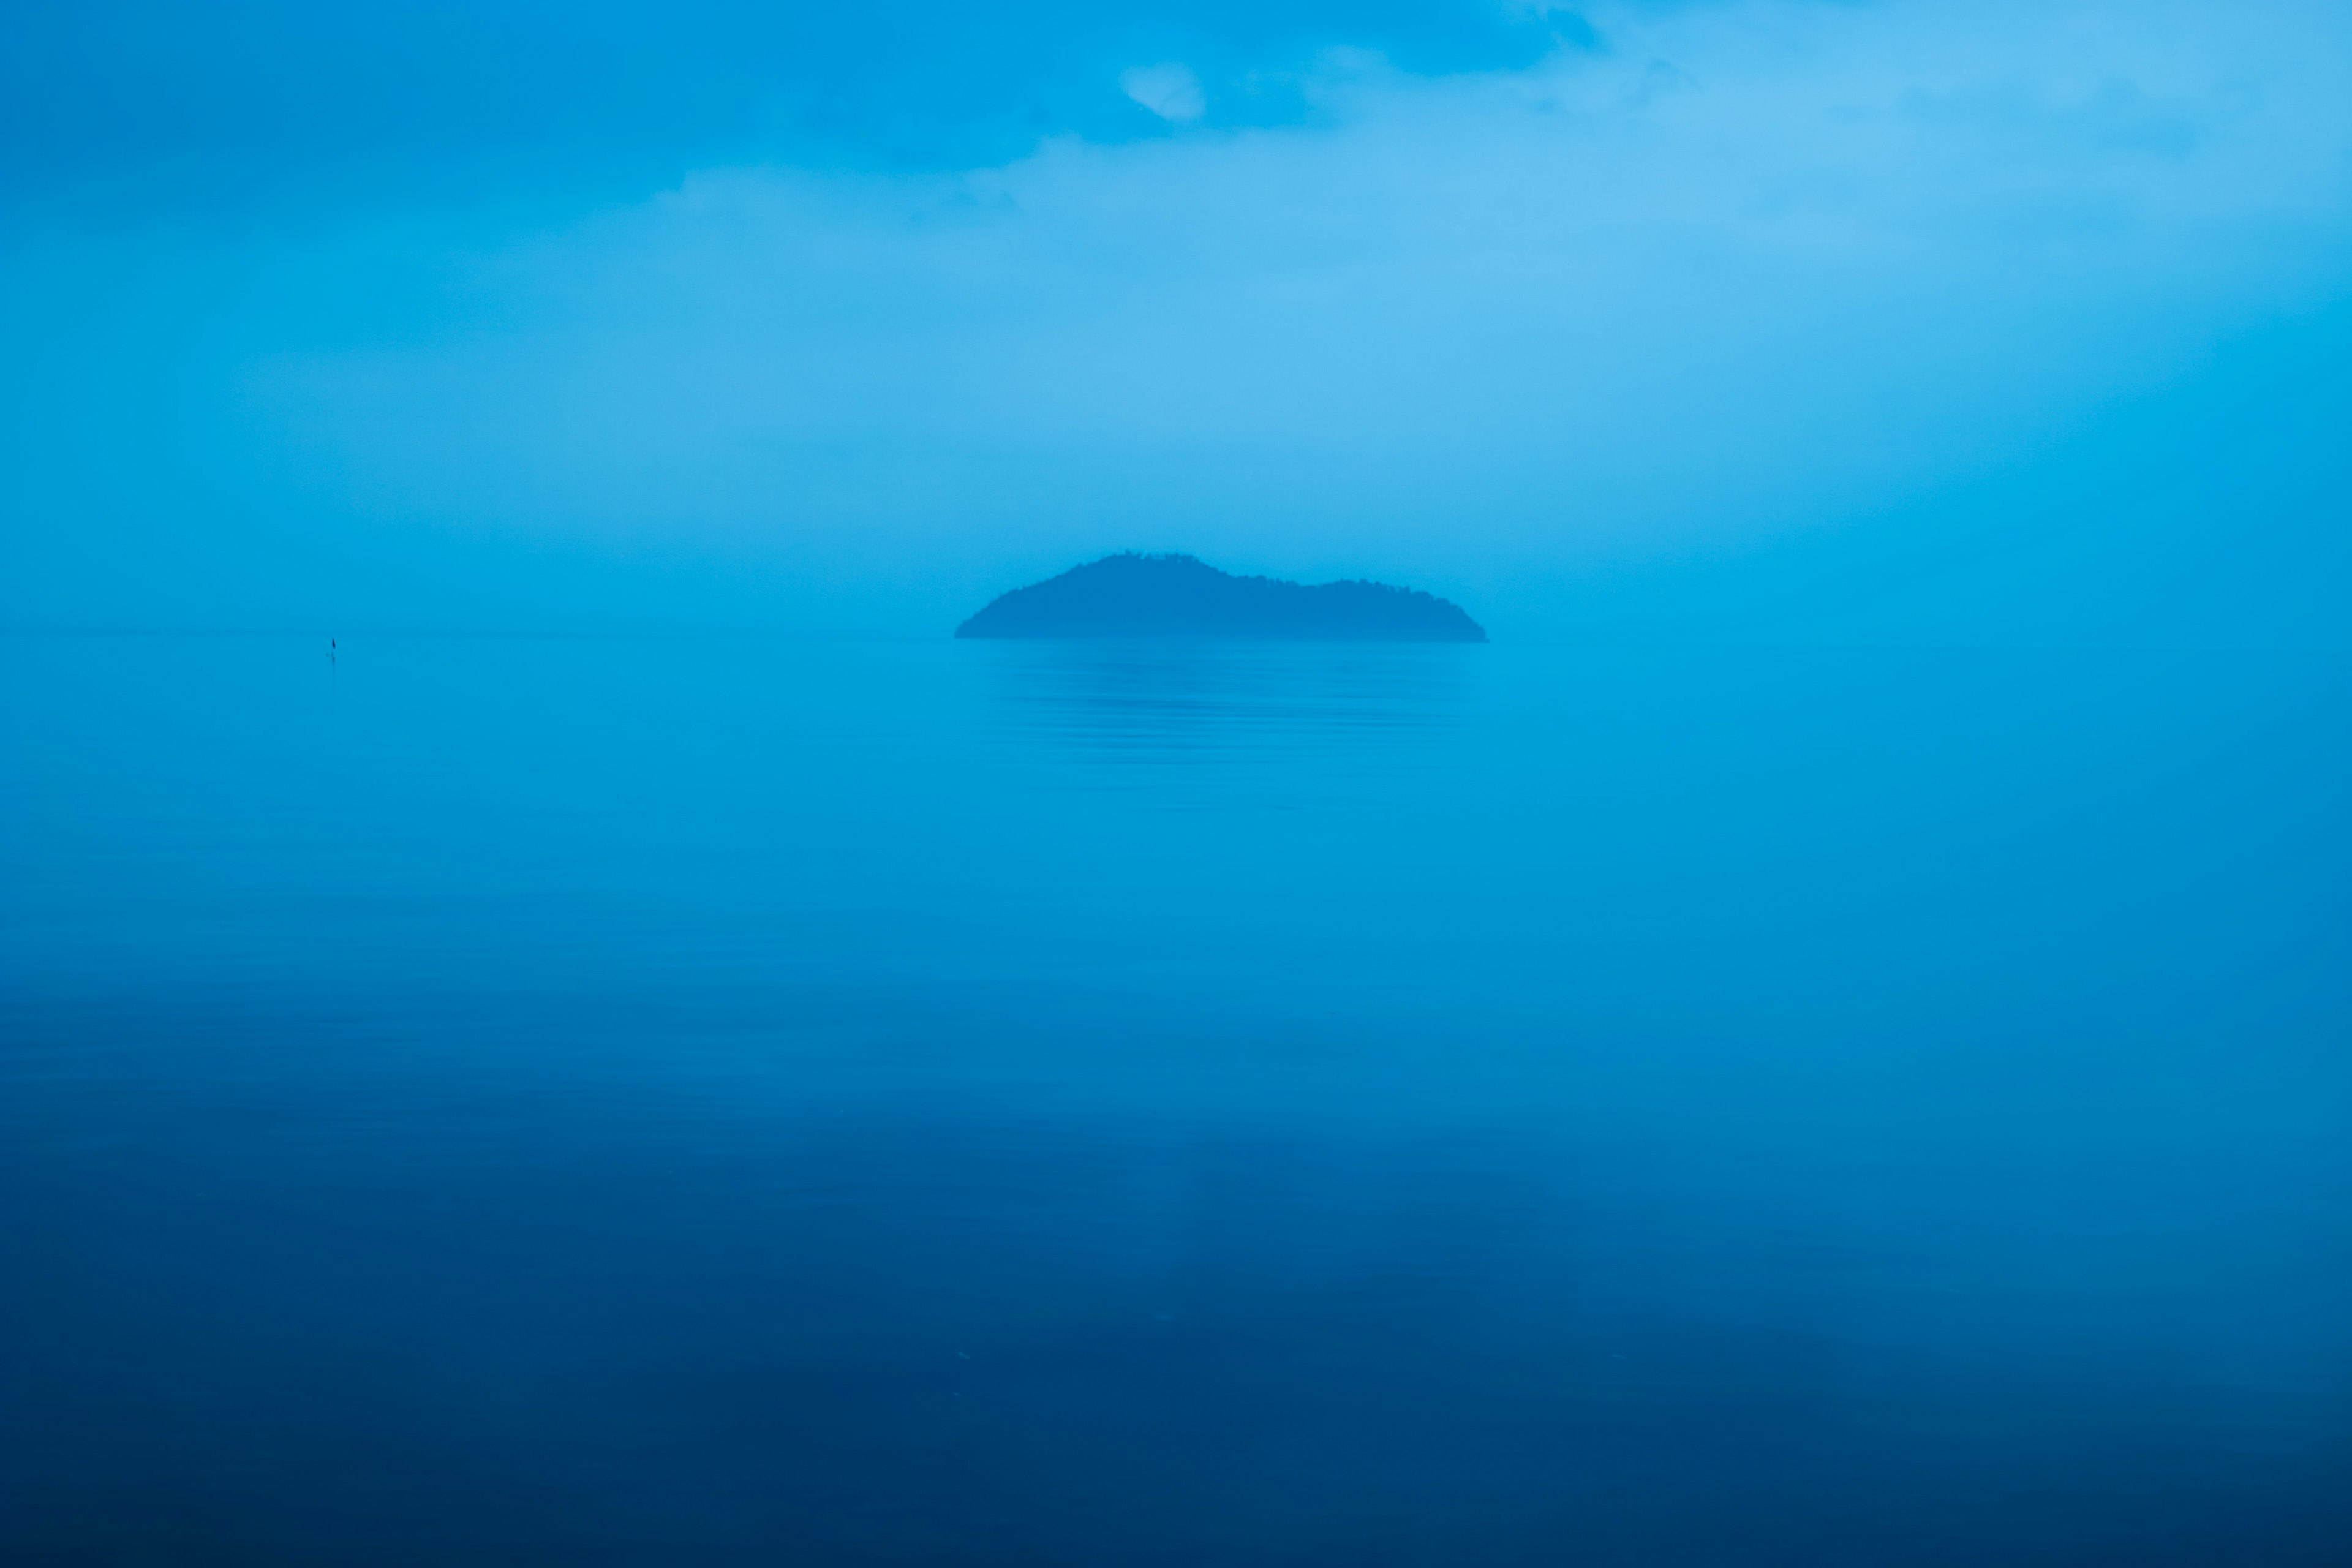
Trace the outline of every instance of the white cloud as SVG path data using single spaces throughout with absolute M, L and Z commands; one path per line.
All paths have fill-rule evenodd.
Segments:
M 1207 110 L 1202 86 L 1192 70 L 1181 63 L 1169 62 L 1128 69 L 1119 76 L 1120 88 L 1130 100 L 1164 120 L 1180 124 L 1199 120 Z

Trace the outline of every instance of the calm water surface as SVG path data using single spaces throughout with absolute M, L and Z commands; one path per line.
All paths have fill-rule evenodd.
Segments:
M 0 1559 L 34 1563 L 2339 1564 L 2352 1560 L 2352 665 L 2257 656 L 351 639 L 335 667 L 307 639 L 17 637 L 0 645 Z

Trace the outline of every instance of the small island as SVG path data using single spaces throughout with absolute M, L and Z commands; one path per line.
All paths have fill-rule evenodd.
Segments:
M 958 638 L 1004 639 L 1144 637 L 1270 640 L 1486 642 L 1487 634 L 1457 605 L 1427 593 L 1363 580 L 1312 584 L 1224 573 L 1190 555 L 1129 552 L 1082 564 L 1052 579 L 1003 594 L 956 628 Z

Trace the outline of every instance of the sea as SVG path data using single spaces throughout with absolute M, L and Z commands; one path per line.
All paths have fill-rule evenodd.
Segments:
M 2352 1563 L 2352 658 L 2249 651 L 1299 645 L 352 636 L 0 638 L 0 1562 L 29 1565 L 1580 1565 L 1584 1567 Z

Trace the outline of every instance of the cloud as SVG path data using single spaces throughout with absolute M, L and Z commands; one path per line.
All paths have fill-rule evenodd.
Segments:
M 185 216 L 528 195 L 542 212 L 641 191 L 714 163 L 757 161 L 898 171 L 965 167 L 1018 157 L 1057 134 L 1106 142 L 1150 133 L 1117 79 L 1134 61 L 1181 58 L 1220 89 L 1213 109 L 1223 124 L 1290 122 L 1303 109 L 1294 94 L 1259 89 L 1333 47 L 1370 50 L 1410 74 L 1431 76 L 1523 66 L 1542 55 L 1562 24 L 1494 0 L 901 0 L 888 6 L 780 5 L 772 0 L 602 0 L 586 7 L 551 0 L 489 0 L 374 7 L 273 0 L 194 8 L 180 0 L 18 0 L 0 8 L 0 218 L 170 209 Z
M 1160 118 L 1179 124 L 1200 120 L 1206 111 L 1206 101 L 1199 78 L 1186 66 L 1174 62 L 1127 69 L 1119 78 L 1120 87 L 1129 99 Z
M 1445 84 L 1338 79 L 1317 89 L 1339 126 L 1175 145 L 1058 145 L 1004 167 L 940 179 L 843 181 L 764 168 L 709 171 L 660 199 L 499 256 L 518 329 L 280 365 L 313 407 L 348 409 L 350 441 L 479 400 L 519 441 L 509 458 L 605 448 L 663 484 L 676 467 L 849 440 L 1004 451 L 1279 449 L 1554 473 L 1563 479 L 1688 491 L 1695 466 L 1717 473 L 1723 500 L 1775 489 L 1787 469 L 1815 488 L 1954 460 L 2082 402 L 2168 374 L 2219 331 L 2343 285 L 2352 114 L 2331 92 L 2347 28 L 2315 22 L 2296 60 L 2276 25 L 2149 27 L 2146 6 L 2081 7 L 2037 26 L 2029 7 L 1915 7 L 1907 16 L 1764 3 L 1618 29 L 1611 58 L 1562 57 L 1543 70 Z M 1184 113 L 1181 79 L 1154 78 L 1163 112 Z M 456 432 L 434 430 L 412 454 L 426 466 Z M 783 494 L 803 470 L 780 459 L 772 475 Z
M 1912 4 L 1878 8 L 1743 0 L 1725 5 L 1600 15 L 1603 49 L 1563 48 L 1534 68 L 1430 79 L 1329 54 L 1293 75 L 1308 122 L 1113 144 L 1065 137 L 996 167 L 919 174 L 837 174 L 762 163 L 706 169 L 656 197 L 533 232 L 403 239 L 360 228 L 222 259 L 204 276 L 271 279 L 234 357 L 235 440 L 307 507 L 415 525 L 773 563 L 912 605 L 981 579 L 1118 546 L 1186 547 L 1247 567 L 1519 585 L 1629 561 L 1747 549 L 1874 513 L 1997 468 L 2023 471 L 2102 410 L 2194 377 L 2218 343 L 2352 295 L 2352 20 L 2335 5 Z

